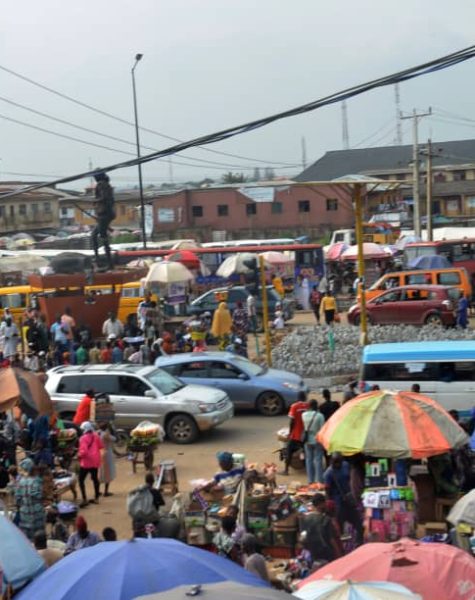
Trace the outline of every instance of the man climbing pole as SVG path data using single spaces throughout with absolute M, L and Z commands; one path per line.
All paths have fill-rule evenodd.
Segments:
M 97 172 L 94 176 L 97 183 L 95 190 L 95 211 L 97 223 L 92 232 L 92 240 L 96 261 L 98 263 L 99 236 L 103 244 L 109 269 L 113 269 L 113 266 L 109 241 L 109 227 L 111 223 L 115 218 L 115 214 L 113 189 L 110 184 L 110 180 L 107 174 L 103 172 Z

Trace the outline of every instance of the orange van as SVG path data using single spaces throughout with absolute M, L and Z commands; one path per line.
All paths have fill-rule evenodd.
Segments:
M 469 277 L 467 271 L 463 268 L 449 268 L 445 269 L 421 270 L 402 271 L 387 273 L 378 279 L 366 292 L 366 299 L 369 300 L 378 296 L 389 289 L 409 285 L 442 285 L 459 288 L 462 293 L 470 298 L 472 294 L 472 289 Z

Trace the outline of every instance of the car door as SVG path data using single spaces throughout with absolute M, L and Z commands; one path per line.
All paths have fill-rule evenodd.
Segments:
M 415 324 L 419 325 L 424 323 L 424 315 L 428 312 L 430 307 L 429 298 L 429 291 L 426 289 L 407 289 L 401 293 L 401 310 L 403 314 L 404 324 Z
M 368 312 L 372 323 L 377 324 L 383 324 L 394 323 L 397 315 L 398 315 L 398 304 L 400 297 L 400 290 L 395 290 L 393 291 L 389 291 L 379 296 L 373 301 L 368 304 Z
M 250 390 L 247 390 L 247 384 L 249 377 L 233 364 L 224 360 L 213 360 L 208 363 L 208 385 L 222 389 L 227 393 L 233 403 L 236 407 L 253 406 L 255 398 L 253 398 Z
M 118 375 L 119 386 L 119 393 L 114 399 L 114 404 L 116 408 L 116 418 L 120 412 L 120 426 L 126 428 L 134 428 L 140 421 L 147 420 L 155 422 L 161 422 L 162 420 L 160 397 L 159 392 L 155 390 L 140 378 L 134 375 Z M 146 395 L 147 391 L 154 395 Z
M 193 361 L 181 363 L 173 366 L 172 371 L 166 366 L 163 367 L 167 372 L 177 377 L 186 384 L 210 385 L 208 378 L 208 362 L 204 360 L 193 360 Z

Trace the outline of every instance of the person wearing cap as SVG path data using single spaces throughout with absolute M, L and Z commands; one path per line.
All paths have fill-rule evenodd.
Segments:
M 76 410 L 76 412 L 73 418 L 73 423 L 78 426 L 87 421 L 94 420 L 94 410 L 91 410 L 93 401 L 95 403 L 95 393 L 93 388 L 87 389 Z
M 19 523 L 19 527 L 30 540 L 33 540 L 36 531 L 44 529 L 45 523 L 45 512 L 43 504 L 43 484 L 41 478 L 36 475 L 36 468 L 31 458 L 26 458 L 20 462 L 20 469 L 23 473 L 17 482 L 15 488 L 15 499 L 18 509 Z
M 220 489 L 224 490 L 225 495 L 228 495 L 236 493 L 238 487 L 243 478 L 245 471 L 245 467 L 242 465 L 235 465 L 232 452 L 223 451 L 216 454 L 220 470 L 213 478 L 214 487 Z
M 101 542 L 101 537 L 95 532 L 88 531 L 88 526 L 86 520 L 81 515 L 77 517 L 75 524 L 76 531 L 69 536 L 64 554 L 65 556 L 75 551 L 93 546 Z
M 225 348 L 226 351 L 237 355 L 242 356 L 247 358 L 247 349 L 243 342 L 242 338 L 235 337 L 231 343 Z
M 83 433 L 79 441 L 79 449 L 78 453 L 80 469 L 79 472 L 79 485 L 82 497 L 81 507 L 85 507 L 90 503 L 98 503 L 100 492 L 100 486 L 98 476 L 98 470 L 101 464 L 101 451 L 104 447 L 101 439 L 95 431 L 91 423 L 87 421 L 81 424 L 81 429 Z M 86 494 L 85 483 L 88 474 L 90 475 L 94 485 L 95 499 L 88 502 Z
M 114 340 L 123 336 L 124 328 L 122 323 L 116 316 L 114 312 L 108 312 L 108 319 L 105 320 L 102 327 L 102 332 L 104 336 L 110 341 L 111 341 L 110 335 L 116 336 L 112 338 Z

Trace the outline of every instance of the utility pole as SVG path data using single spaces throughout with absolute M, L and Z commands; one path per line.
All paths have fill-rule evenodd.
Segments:
M 303 170 L 307 169 L 306 168 L 307 163 L 306 144 L 306 140 L 304 136 L 302 136 L 301 141 L 302 164 Z
M 432 114 L 432 110 L 430 107 L 427 113 L 417 113 L 417 109 L 413 109 L 413 114 L 405 116 L 401 115 L 401 120 L 406 119 L 413 119 L 413 204 L 413 219 L 415 235 L 421 237 L 421 222 L 420 199 L 420 168 L 418 142 L 418 129 L 419 119 Z
M 346 100 L 344 100 L 341 105 L 342 111 L 342 137 L 343 149 L 346 150 L 350 148 L 349 138 L 348 117 Z
M 427 241 L 433 241 L 433 222 L 432 188 L 433 184 L 432 167 L 432 159 L 440 155 L 440 149 L 433 153 L 431 139 L 429 139 L 426 148 L 421 149 L 421 155 L 426 156 L 426 202 L 427 224 Z

